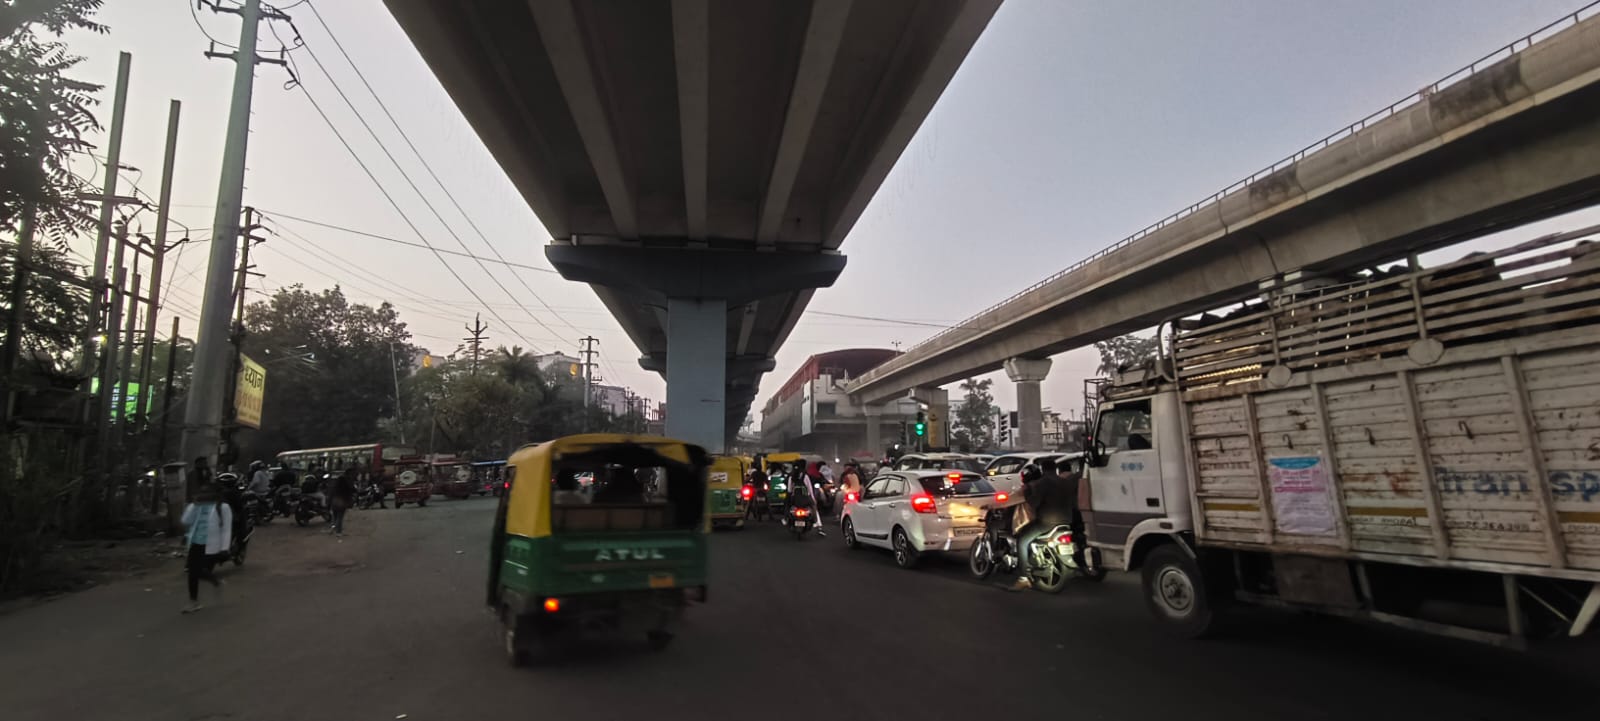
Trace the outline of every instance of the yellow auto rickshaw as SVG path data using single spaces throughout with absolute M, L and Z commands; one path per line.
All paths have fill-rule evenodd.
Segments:
M 724 527 L 743 528 L 748 503 L 752 500 L 753 489 L 745 484 L 745 479 L 749 466 L 747 460 L 739 456 L 713 456 L 708 473 L 709 518 L 712 529 Z
M 501 620 L 504 649 L 513 666 L 551 657 L 567 639 L 591 630 L 642 631 L 653 647 L 665 647 L 688 602 L 705 601 L 707 581 L 706 522 L 706 470 L 711 461 L 703 448 L 667 438 L 610 434 L 584 434 L 521 448 L 509 458 L 506 473 L 509 489 L 500 497 L 491 540 L 487 601 Z

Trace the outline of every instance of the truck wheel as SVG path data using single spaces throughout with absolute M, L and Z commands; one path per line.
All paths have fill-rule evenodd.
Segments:
M 1148 609 L 1174 634 L 1186 638 L 1201 638 L 1213 629 L 1214 615 L 1205 580 L 1198 563 L 1176 544 L 1166 544 L 1153 549 L 1144 561 L 1142 572 L 1143 590 Z

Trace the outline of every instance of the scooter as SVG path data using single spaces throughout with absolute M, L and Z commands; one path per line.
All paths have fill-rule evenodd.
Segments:
M 817 519 L 817 511 L 813 508 L 805 506 L 791 505 L 788 511 L 787 523 L 796 540 L 803 540 L 806 534 L 814 529 Z
M 1069 524 L 1060 524 L 1034 539 L 1026 551 L 1029 555 L 1028 574 L 1033 588 L 1048 593 L 1056 593 L 1062 590 L 1070 578 L 1077 576 L 1096 582 L 1103 580 L 1107 572 L 1094 555 L 1087 559 Z M 969 568 L 975 577 L 983 579 L 997 571 L 1010 572 L 1018 568 L 1019 556 L 1016 539 L 1011 530 L 1014 508 L 1001 507 L 990 510 L 985 518 L 985 532 L 974 543 L 969 555 Z

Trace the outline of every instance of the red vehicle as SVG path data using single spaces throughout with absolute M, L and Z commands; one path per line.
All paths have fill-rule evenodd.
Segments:
M 474 483 L 472 464 L 464 459 L 449 457 L 447 458 L 435 458 L 433 467 L 435 487 L 437 491 L 450 498 L 465 499 L 482 489 L 482 483 Z
M 392 488 L 395 484 L 396 464 L 401 458 L 414 455 L 412 449 L 374 443 L 358 445 L 285 451 L 277 455 L 278 465 L 293 471 L 298 478 L 303 478 L 314 466 L 319 474 L 337 475 L 353 465 L 359 472 Z
M 394 478 L 394 493 L 395 507 L 399 508 L 406 503 L 415 503 L 419 506 L 426 506 L 429 498 L 434 494 L 434 485 L 429 461 L 421 456 L 407 456 L 402 458 L 395 464 L 396 470 Z

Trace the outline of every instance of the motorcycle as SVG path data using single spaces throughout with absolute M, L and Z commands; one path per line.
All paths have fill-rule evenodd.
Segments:
M 291 485 L 281 485 L 271 491 L 268 501 L 270 508 L 270 514 L 274 517 L 280 516 L 286 518 L 292 517 L 297 503 L 298 491 Z
M 331 509 L 321 500 L 314 495 L 302 493 L 297 500 L 294 515 L 297 525 L 304 527 L 316 518 L 320 517 L 327 522 L 332 522 Z
M 813 530 L 817 521 L 817 511 L 807 506 L 793 505 L 788 510 L 788 517 L 787 522 L 796 540 L 802 540 L 809 531 Z
M 1033 588 L 1048 593 L 1056 593 L 1062 590 L 1070 578 L 1077 576 L 1096 582 L 1103 580 L 1106 572 L 1095 553 L 1086 558 L 1081 545 L 1068 524 L 1060 524 L 1034 539 L 1026 551 L 1029 555 L 1028 576 Z M 974 543 L 969 553 L 969 569 L 976 578 L 983 579 L 997 571 L 1010 572 L 1018 568 L 1019 556 L 1016 537 L 1011 530 L 1013 508 L 1002 507 L 989 510 L 985 518 L 985 531 Z
M 357 497 L 357 505 L 363 510 L 369 509 L 376 505 L 381 507 L 386 494 L 384 487 L 379 482 L 370 483 L 359 491 Z

